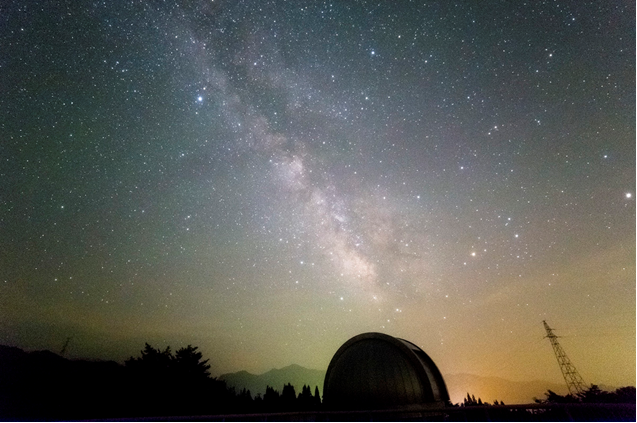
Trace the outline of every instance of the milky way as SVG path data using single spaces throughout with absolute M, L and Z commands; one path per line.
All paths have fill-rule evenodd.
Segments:
M 542 319 L 566 337 L 564 346 L 587 382 L 635 384 L 635 5 L 617 2 L 475 2 L 287 2 L 283 1 L 97 2 L 76 7 L 13 1 L 2 7 L 0 77 L 1 141 L 0 194 L 0 343 L 26 348 L 59 350 L 70 335 L 69 356 L 125 359 L 149 342 L 157 347 L 195 344 L 210 358 L 214 374 L 245 369 L 256 373 L 294 363 L 323 370 L 340 344 L 360 332 L 378 331 L 410 340 L 430 354 L 444 374 L 471 373 L 521 380 L 560 380 L 559 370 L 543 333 Z

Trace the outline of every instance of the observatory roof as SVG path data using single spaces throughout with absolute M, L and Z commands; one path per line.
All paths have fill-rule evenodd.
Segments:
M 427 354 L 411 342 L 380 333 L 365 333 L 354 337 L 343 344 L 334 355 L 327 370 L 324 385 L 324 402 L 327 407 L 334 409 L 348 409 L 352 410 L 404 408 L 428 404 L 440 406 L 445 404 L 449 397 L 443 378 L 435 364 Z

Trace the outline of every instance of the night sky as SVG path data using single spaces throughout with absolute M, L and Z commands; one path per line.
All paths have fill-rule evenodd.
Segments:
M 59 352 L 70 336 L 66 356 L 120 360 L 139 354 L 146 341 L 158 348 L 196 345 L 210 360 L 212 375 L 243 370 L 259 373 L 293 364 L 324 370 L 338 347 L 353 335 L 374 330 L 406 339 L 424 348 L 444 374 L 469 373 L 518 380 L 563 381 L 541 321 L 546 319 L 587 384 L 635 385 L 635 242 L 635 4 L 631 1 L 233 1 L 6 1 L 0 6 L 0 344 Z

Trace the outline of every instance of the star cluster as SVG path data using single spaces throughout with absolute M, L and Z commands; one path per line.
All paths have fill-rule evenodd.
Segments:
M 3 8 L 0 109 L 2 130 L 0 183 L 0 342 L 27 348 L 55 348 L 73 335 L 72 355 L 122 359 L 135 353 L 143 344 L 200 345 L 217 373 L 246 369 L 255 373 L 293 363 L 325 369 L 334 351 L 352 335 L 376 330 L 416 342 L 436 360 L 444 373 L 478 373 L 520 379 L 560 380 L 548 342 L 542 339 L 542 319 L 575 337 L 566 348 L 583 375 L 596 382 L 634 385 L 635 353 L 635 5 L 618 2 L 453 2 L 243 1 L 142 2 L 121 0 L 73 7 L 64 4 L 9 1 Z M 590 347 L 590 336 L 612 336 L 615 347 Z

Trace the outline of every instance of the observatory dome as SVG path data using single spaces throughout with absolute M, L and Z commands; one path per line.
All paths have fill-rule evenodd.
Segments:
M 405 340 L 380 333 L 364 333 L 350 339 L 341 346 L 332 358 L 326 373 L 323 390 L 325 407 L 336 410 L 357 410 L 404 409 L 426 405 L 435 406 L 444 406 L 449 400 L 447 388 L 440 372 L 429 356 L 417 346 Z

